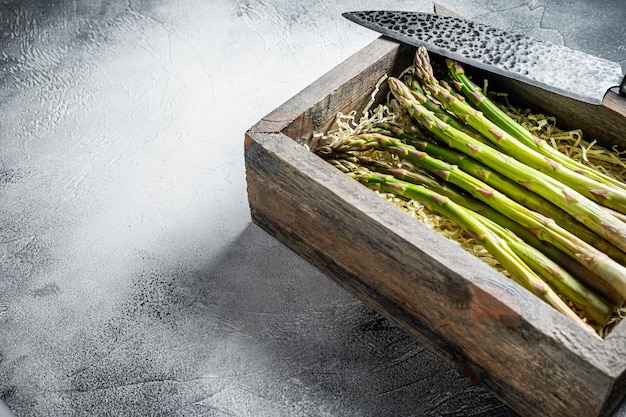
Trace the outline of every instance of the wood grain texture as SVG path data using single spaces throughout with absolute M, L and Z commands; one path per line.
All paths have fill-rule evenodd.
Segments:
M 309 152 L 302 144 L 311 144 L 313 132 L 326 130 L 331 126 L 338 111 L 348 111 L 366 103 L 373 87 L 384 73 L 396 74 L 411 62 L 413 50 L 383 38 L 379 38 L 263 119 L 245 135 L 245 152 L 249 201 L 253 220 L 363 301 L 462 372 L 484 386 L 523 416 L 607 416 L 624 394 L 626 332 L 622 323 L 605 341 L 579 327 L 517 285 Z M 590 121 L 594 113 L 584 113 Z

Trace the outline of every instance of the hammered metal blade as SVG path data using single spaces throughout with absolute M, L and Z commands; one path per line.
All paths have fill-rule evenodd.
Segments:
M 430 51 L 466 64 L 519 80 L 574 99 L 594 104 L 600 104 L 607 90 L 620 84 L 623 78 L 622 68 L 619 64 L 559 45 L 554 44 L 524 35 L 511 33 L 472 21 L 434 14 L 402 11 L 357 11 L 342 14 L 347 19 L 394 39 L 415 46 L 423 45 Z

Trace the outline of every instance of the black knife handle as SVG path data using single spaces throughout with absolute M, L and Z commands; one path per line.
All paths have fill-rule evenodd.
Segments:
M 625 97 L 626 97 L 626 75 L 625 75 L 620 85 L 619 90 L 619 94 Z

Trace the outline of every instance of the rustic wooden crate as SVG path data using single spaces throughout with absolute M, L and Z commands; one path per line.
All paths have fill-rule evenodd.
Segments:
M 249 202 L 253 221 L 262 227 L 365 303 L 398 326 L 460 371 L 488 389 L 498 398 L 524 416 L 609 416 L 626 392 L 626 323 L 619 324 L 604 340 L 578 326 L 493 269 L 426 227 L 307 150 L 302 144 L 312 144 L 314 132 L 326 131 L 333 125 L 337 113 L 363 108 L 383 74 L 396 75 L 411 63 L 415 49 L 381 37 L 315 82 L 254 125 L 245 135 L 245 156 Z M 584 128 L 587 135 L 601 137 L 609 144 L 625 145 L 626 123 L 625 101 L 610 92 L 602 106 L 589 106 L 505 78 L 490 77 L 499 90 L 515 91 L 515 96 L 549 110 L 563 124 Z

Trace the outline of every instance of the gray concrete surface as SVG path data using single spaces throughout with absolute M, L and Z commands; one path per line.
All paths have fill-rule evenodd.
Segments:
M 514 416 L 513 412 L 382 319 L 250 222 L 243 164 L 243 133 L 257 120 L 378 36 L 341 18 L 342 11 L 381 8 L 413 10 L 424 4 L 418 1 L 256 0 L 132 0 L 121 2 L 102 0 L 6 0 L 0 3 L 0 399 L 18 416 Z M 623 1 L 515 1 L 457 0 L 438 2 L 471 18 L 581 49 L 626 64 L 625 7 Z

